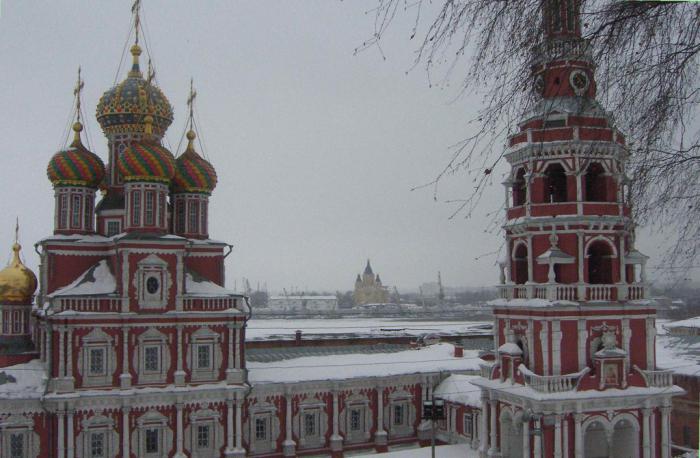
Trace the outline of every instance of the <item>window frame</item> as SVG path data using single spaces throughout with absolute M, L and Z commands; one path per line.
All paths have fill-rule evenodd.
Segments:
M 88 370 L 88 376 L 94 377 L 105 376 L 107 371 L 106 370 L 106 349 L 102 346 L 89 346 L 87 348 L 88 362 L 87 366 Z M 95 370 L 93 367 L 94 360 L 92 356 L 100 354 L 100 370 Z
M 162 365 L 161 363 L 162 359 L 161 355 L 162 349 L 162 345 L 158 344 L 144 344 L 143 355 L 144 368 L 143 369 L 144 373 L 152 374 L 155 373 L 160 373 L 162 370 Z M 155 356 L 155 368 L 149 367 L 149 356 Z

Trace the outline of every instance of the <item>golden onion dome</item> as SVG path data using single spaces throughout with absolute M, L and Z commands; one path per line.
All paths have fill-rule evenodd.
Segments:
M 12 260 L 6 268 L 0 271 L 0 304 L 31 304 L 32 298 L 37 286 L 37 280 L 35 274 L 22 263 L 19 254 L 22 246 L 16 242 L 12 245 L 13 255 Z
M 142 49 L 136 44 L 131 47 L 133 63 L 126 79 L 104 93 L 98 103 L 96 110 L 96 117 L 105 133 L 144 132 L 143 118 L 149 114 L 153 119 L 153 134 L 161 138 L 173 120 L 173 109 L 166 97 L 159 88 L 151 83 L 151 77 L 145 80 L 139 66 L 139 57 Z
M 176 161 L 176 172 L 173 181 L 173 185 L 175 192 L 185 192 L 210 194 L 217 184 L 217 177 L 216 172 L 211 163 L 202 157 L 195 151 L 193 143 L 196 136 L 195 132 L 191 130 L 187 132 L 188 145 L 185 151 Z

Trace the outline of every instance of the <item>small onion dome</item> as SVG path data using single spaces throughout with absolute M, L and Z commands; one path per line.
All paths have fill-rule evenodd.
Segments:
M 193 142 L 196 137 L 195 132 L 191 130 L 187 132 L 188 145 L 185 151 L 176 161 L 176 171 L 173 183 L 175 192 L 200 193 L 210 194 L 217 184 L 217 174 L 210 162 L 200 156 L 194 149 Z
M 84 186 L 94 188 L 98 187 L 105 175 L 105 168 L 101 159 L 96 155 L 84 147 L 80 139 L 80 133 L 83 128 L 81 122 L 77 122 L 72 126 L 75 133 L 74 140 L 68 149 L 57 152 L 51 159 L 47 167 L 47 176 L 54 186 Z
M 35 274 L 21 262 L 19 254 L 21 247 L 18 243 L 14 243 L 12 247 L 13 253 L 13 258 L 6 268 L 0 271 L 0 304 L 30 304 L 34 293 L 37 287 L 37 280 Z
M 104 93 L 98 103 L 96 110 L 96 117 L 105 133 L 142 132 L 144 127 L 141 121 L 146 115 L 150 115 L 154 118 L 153 127 L 154 134 L 161 138 L 173 120 L 173 109 L 166 97 L 161 90 L 143 78 L 138 60 L 142 48 L 135 44 L 131 49 L 133 60 L 133 66 L 126 79 Z
M 145 136 L 143 141 L 133 143 L 120 154 L 117 161 L 117 166 L 125 181 L 152 181 L 169 183 L 175 174 L 175 160 L 171 152 L 152 138 L 152 127 L 153 118 L 147 115 L 144 120 L 144 126 Z

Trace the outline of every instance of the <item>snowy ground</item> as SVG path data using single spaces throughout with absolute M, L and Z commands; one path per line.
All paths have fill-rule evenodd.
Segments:
M 435 454 L 436 458 L 478 458 L 479 454 L 477 450 L 472 450 L 471 447 L 465 444 L 456 444 L 454 445 L 444 445 L 435 447 Z M 422 448 L 404 449 L 393 451 L 387 453 L 379 454 L 382 458 L 426 458 L 431 456 L 431 447 L 424 447 Z M 358 457 L 373 456 L 378 455 L 375 453 L 369 454 L 351 455 Z M 347 452 L 345 456 L 351 456 Z
M 491 335 L 491 321 L 418 321 L 384 318 L 373 319 L 369 318 L 327 319 L 259 319 L 253 318 L 248 323 L 246 331 L 246 340 L 293 339 L 296 330 L 301 330 L 305 338 L 312 336 L 317 338 L 330 337 L 367 337 L 390 336 L 420 336 L 426 334 L 451 335 L 462 334 Z

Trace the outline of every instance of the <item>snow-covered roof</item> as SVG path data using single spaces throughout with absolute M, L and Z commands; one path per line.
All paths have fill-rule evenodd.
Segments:
M 544 299 L 496 299 L 488 302 L 489 306 L 518 307 L 540 307 L 542 308 L 564 306 L 576 306 L 580 304 L 577 302 L 562 300 L 557 300 L 553 301 Z
M 455 444 L 451 445 L 441 445 L 435 447 L 435 455 L 440 458 L 478 458 L 479 454 L 478 450 L 474 450 L 467 444 Z M 381 454 L 382 458 L 429 458 L 431 455 L 431 447 L 406 448 L 402 447 L 399 449 Z M 371 454 L 353 455 L 357 457 L 376 456 L 376 453 L 369 453 Z
M 471 383 L 475 379 L 480 376 L 474 375 L 452 374 L 435 388 L 434 395 L 447 401 L 464 405 L 476 407 L 481 407 L 481 389 Z
M 217 284 L 200 277 L 195 278 L 195 276 L 189 272 L 185 276 L 185 285 L 187 294 L 199 296 L 214 296 L 231 295 L 240 296 L 240 295 Z
M 479 369 L 480 359 L 476 350 L 465 350 L 462 358 L 454 357 L 454 345 L 447 343 L 442 343 L 416 349 L 408 349 L 404 351 L 388 353 L 334 355 L 303 357 L 267 363 L 261 362 L 247 362 L 250 384 L 263 383 L 289 383 L 305 381 L 336 380 L 356 378 L 373 377 L 445 371 L 475 371 Z
M 700 336 L 694 335 L 662 335 L 657 335 L 656 342 L 656 363 L 658 368 L 671 370 L 675 373 L 683 375 L 694 375 L 700 377 Z
M 102 260 L 91 267 L 70 284 L 53 292 L 49 297 L 62 296 L 93 295 L 98 295 L 111 294 L 116 292 L 116 281 L 110 270 L 106 260 Z
M 301 296 L 293 295 L 288 296 L 273 296 L 269 297 L 269 301 L 276 300 L 333 300 L 337 300 L 337 296 L 331 295 L 305 295 Z
M 46 382 L 47 382 L 45 365 L 38 358 L 27 363 L 20 364 L 3 368 L 0 368 L 0 379 L 5 381 L 0 386 L 0 399 L 17 399 L 15 398 L 32 399 L 39 398 L 44 393 Z
M 678 328 L 682 327 L 687 328 L 700 328 L 700 316 L 695 317 L 683 320 L 664 323 L 664 327 L 668 329 Z
M 498 348 L 498 352 L 500 353 L 504 353 L 512 355 L 520 355 L 523 353 L 521 348 L 516 344 L 511 342 L 508 342 L 503 344 Z

